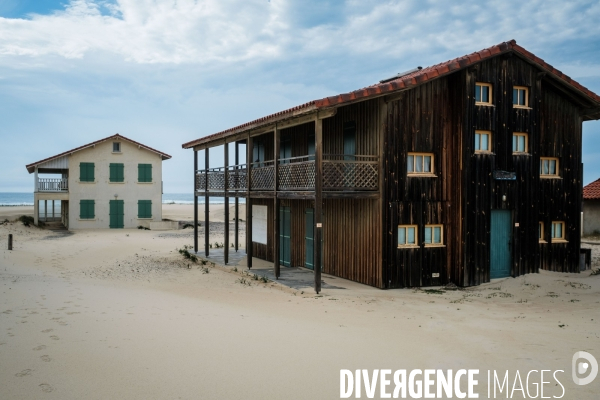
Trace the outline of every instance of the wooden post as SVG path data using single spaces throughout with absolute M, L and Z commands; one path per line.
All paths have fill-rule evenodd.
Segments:
M 234 246 L 236 252 L 238 251 L 239 245 L 239 195 L 236 191 L 235 201 L 234 199 L 235 205 L 235 209 L 234 214 L 235 220 L 234 227 L 235 231 Z M 235 167 L 236 173 L 239 172 L 239 142 L 237 141 L 235 142 L 234 155 Z M 239 183 L 239 176 L 236 181 Z M 240 188 L 235 188 L 238 189 Z
M 12 250 L 13 248 L 13 236 L 14 235 L 10 234 L 8 236 L 8 250 Z
M 229 143 L 225 143 L 224 146 L 224 196 L 224 263 L 228 265 L 229 241 L 229 208 L 228 185 L 228 180 L 229 176 L 228 172 L 229 160 Z
M 47 222 L 48 218 L 48 203 L 47 205 L 48 201 L 46 200 L 44 200 L 45 209 L 44 218 L 44 222 Z
M 279 247 L 280 245 L 279 215 L 279 200 L 277 196 L 278 182 L 278 172 L 280 141 L 280 132 L 276 125 L 273 133 L 274 139 L 274 198 L 273 203 L 274 209 L 273 228 L 274 236 L 273 244 L 274 274 L 276 279 L 278 279 L 280 275 Z
M 198 160 L 198 151 L 194 149 L 194 208 L 194 252 L 197 253 L 198 251 L 198 201 L 197 182 Z
M 205 234 L 205 254 L 208 258 L 209 254 L 209 185 L 208 173 L 209 167 L 209 150 L 207 147 L 205 150 L 205 211 L 205 230 L 204 228 Z
M 247 220 L 246 225 L 246 241 L 247 265 L 248 269 L 252 268 L 253 247 L 252 244 L 252 210 L 251 187 L 252 160 L 253 146 L 253 141 L 252 137 L 248 134 L 247 143 L 247 179 L 246 216 Z
M 54 222 L 55 216 L 55 200 L 52 200 L 52 219 Z
M 315 224 L 314 235 L 314 278 L 315 290 L 317 294 L 321 292 L 321 269 L 322 235 L 322 120 L 317 117 L 315 120 L 315 199 L 314 220 Z

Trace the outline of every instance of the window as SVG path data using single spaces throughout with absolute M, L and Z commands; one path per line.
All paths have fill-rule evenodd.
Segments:
M 559 176 L 559 172 L 558 170 L 559 166 L 559 162 L 557 158 L 541 157 L 540 160 L 540 176 L 543 178 L 550 178 Z
M 528 93 L 529 89 L 527 87 L 519 86 L 514 86 L 513 89 L 513 107 L 522 108 L 527 108 L 528 106 Z
M 94 163 L 80 163 L 80 182 L 94 182 L 95 178 L 94 177 Z
M 513 133 L 513 153 L 527 153 L 528 151 L 528 134 L 524 133 Z
M 475 99 L 476 105 L 492 105 L 492 85 L 488 83 L 481 83 L 477 82 L 475 88 Z
M 417 225 L 399 225 L 398 228 L 398 247 L 417 246 Z
M 491 152 L 491 132 L 487 131 L 475 131 L 475 152 Z
M 121 152 L 121 147 L 119 142 L 113 142 L 113 152 Z
M 138 182 L 152 182 L 152 164 L 138 164 Z
M 109 177 L 109 181 L 112 182 L 124 182 L 124 164 L 120 163 L 110 163 L 109 168 L 110 172 Z
M 424 240 L 425 246 L 443 245 L 443 225 L 425 225 L 424 232 Z
M 152 210 L 151 208 L 152 204 L 151 200 L 138 200 L 138 218 L 152 218 Z
M 544 224 L 541 220 L 539 223 L 538 232 L 538 239 L 540 243 L 546 243 L 546 241 L 544 239 Z
M 566 241 L 565 239 L 565 235 L 564 222 L 560 221 L 553 221 L 552 224 L 551 234 L 551 238 L 552 242 L 562 242 Z
M 407 170 L 408 174 L 433 174 L 433 154 L 427 153 L 408 153 L 407 160 Z
M 82 219 L 94 219 L 95 217 L 95 201 L 93 200 L 80 200 L 80 214 L 79 218 Z

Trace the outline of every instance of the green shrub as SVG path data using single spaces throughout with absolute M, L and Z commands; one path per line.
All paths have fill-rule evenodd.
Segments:
M 29 216 L 21 215 L 18 220 L 22 222 L 24 226 L 29 226 L 33 224 L 34 224 L 34 218 L 30 216 Z

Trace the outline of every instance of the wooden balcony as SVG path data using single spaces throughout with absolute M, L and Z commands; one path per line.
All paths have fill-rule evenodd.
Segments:
M 37 185 L 37 192 L 68 192 L 68 178 L 38 178 Z
M 370 155 L 323 155 L 323 173 L 322 182 L 324 191 L 331 192 L 379 191 L 379 157 Z M 225 186 L 229 194 L 243 196 L 247 191 L 247 165 L 241 165 L 200 170 L 196 172 L 196 192 L 218 195 L 225 193 Z M 304 156 L 280 159 L 277 167 L 278 179 L 278 192 L 290 191 L 311 192 L 315 191 L 315 163 L 314 156 Z M 274 192 L 275 176 L 274 160 L 251 163 L 250 191 Z

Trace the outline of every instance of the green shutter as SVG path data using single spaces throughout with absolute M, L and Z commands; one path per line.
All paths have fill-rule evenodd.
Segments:
M 83 182 L 93 182 L 95 177 L 94 176 L 94 163 L 80 163 L 80 181 Z
M 94 219 L 95 217 L 95 201 L 93 200 L 80 200 L 80 219 Z
M 152 203 L 151 200 L 138 200 L 138 218 L 152 218 L 152 211 L 151 207 Z
M 152 182 L 152 164 L 138 164 L 138 182 Z
M 110 182 L 124 182 L 124 164 L 120 163 L 111 163 L 109 166 L 110 171 L 110 175 L 109 178 Z

